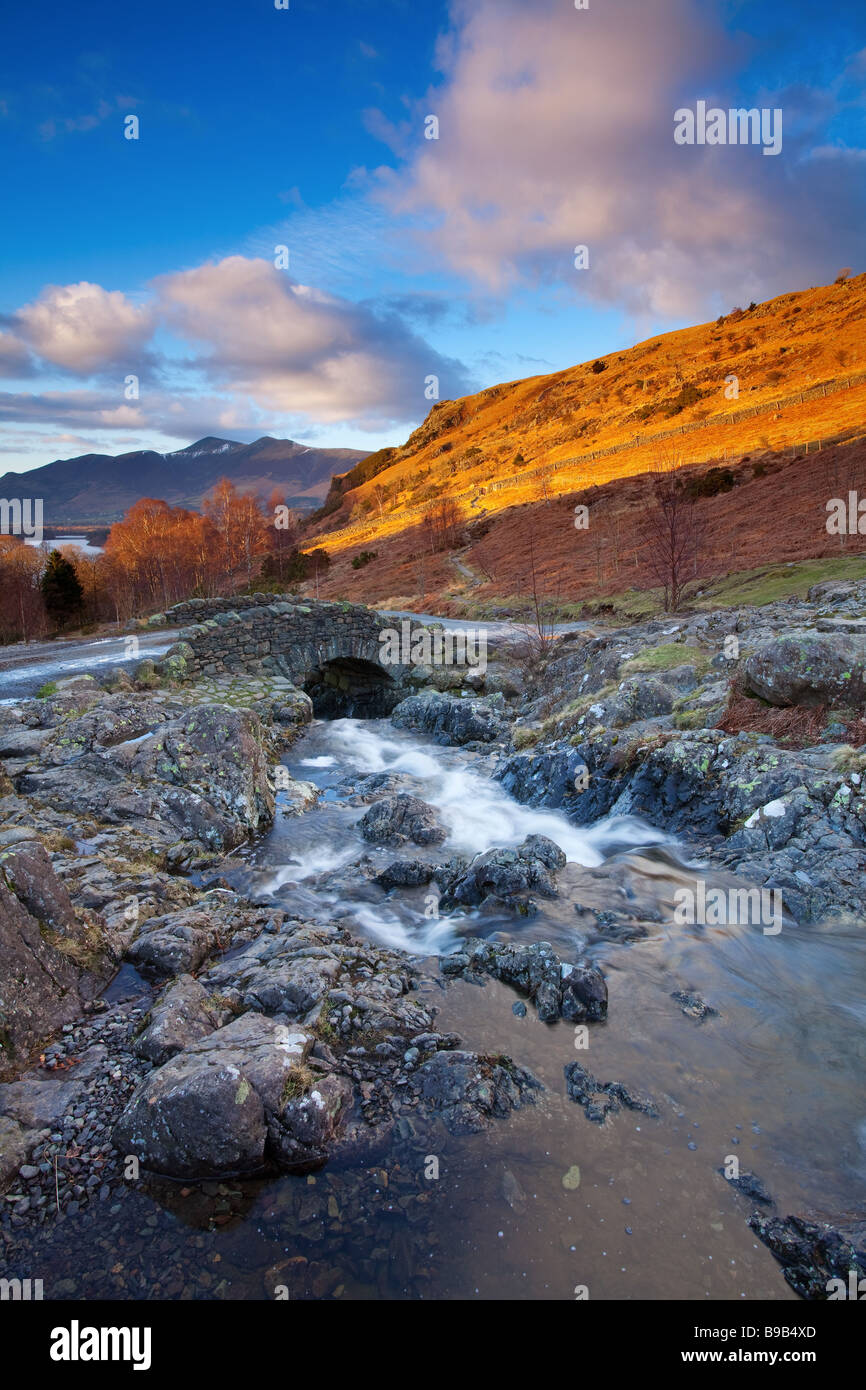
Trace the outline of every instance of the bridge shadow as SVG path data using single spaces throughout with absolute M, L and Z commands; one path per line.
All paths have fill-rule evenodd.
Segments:
M 350 718 L 386 718 L 407 692 L 399 686 L 384 668 L 375 663 L 358 658 L 343 657 L 321 662 L 317 668 L 309 673 L 302 687 L 312 700 L 315 717 L 323 719 Z

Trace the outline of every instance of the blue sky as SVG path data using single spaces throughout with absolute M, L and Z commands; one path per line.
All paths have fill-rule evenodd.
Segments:
M 178 447 L 207 432 L 248 440 L 267 432 L 324 444 L 372 448 L 402 440 L 428 411 L 431 375 L 444 398 L 516 377 L 551 371 L 763 297 L 828 281 L 844 264 L 864 270 L 866 20 L 859 0 L 654 0 L 592 0 L 584 12 L 568 0 L 375 0 L 291 0 L 287 11 L 263 0 L 153 0 L 144 8 L 92 0 L 82 8 L 51 1 L 6 15 L 0 34 L 0 240 L 0 472 L 85 452 Z M 781 108 L 785 140 L 778 158 L 753 147 L 676 147 L 673 111 L 701 99 L 713 105 Z M 589 268 L 574 269 L 576 244 L 589 246 Z M 128 116 L 139 120 L 139 139 L 123 138 Z M 424 139 L 429 115 L 439 120 L 439 139 Z M 289 268 L 275 266 L 276 247 L 289 247 Z

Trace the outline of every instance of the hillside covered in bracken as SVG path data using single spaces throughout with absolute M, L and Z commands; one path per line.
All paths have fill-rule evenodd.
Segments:
M 866 485 L 866 275 L 842 276 L 833 284 L 734 309 L 716 321 L 664 335 L 560 372 L 499 385 L 461 400 L 438 402 L 403 447 L 378 451 L 332 483 L 327 500 L 307 534 L 304 547 L 325 549 L 333 562 L 319 585 L 322 595 L 437 608 L 455 613 L 538 588 L 565 603 L 652 584 L 643 521 L 658 468 L 683 468 L 683 483 L 704 521 L 698 571 L 708 579 L 757 566 L 866 550 L 861 536 L 828 536 L 826 501 Z M 574 507 L 589 507 L 589 527 L 575 528 Z

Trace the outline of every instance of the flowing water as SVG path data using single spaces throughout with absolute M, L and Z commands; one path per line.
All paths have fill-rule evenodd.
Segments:
M 101 1217 L 95 1244 L 86 1212 L 37 1253 L 56 1273 L 70 1273 L 83 1296 L 263 1298 L 285 1285 L 293 1297 L 571 1299 L 795 1299 L 774 1260 L 745 1223 L 755 1204 L 734 1191 L 718 1171 L 733 1155 L 771 1191 L 780 1213 L 834 1221 L 863 1215 L 866 1150 L 864 941 L 861 928 L 786 925 L 777 936 L 755 927 L 678 926 L 671 911 L 676 888 L 705 873 L 688 849 L 633 817 L 579 829 L 556 811 L 519 806 L 491 777 L 492 760 L 397 730 L 385 721 L 316 722 L 284 759 L 293 775 L 319 787 L 319 805 L 300 817 L 278 813 L 274 828 L 248 852 L 235 881 L 253 895 L 314 920 L 340 920 L 379 943 L 413 952 L 422 970 L 421 992 L 439 1008 L 435 1027 L 459 1032 L 469 1050 L 507 1054 L 544 1082 L 539 1101 L 467 1139 L 442 1134 L 432 1151 L 406 1127 L 377 1167 L 244 1182 L 143 1185 Z M 588 1027 L 588 1047 L 572 1024 L 540 1024 L 530 1003 L 523 1018 L 511 1012 L 516 993 L 497 982 L 442 984 L 434 956 L 454 951 L 464 937 L 495 932 L 520 940 L 549 940 L 566 959 L 587 952 L 603 967 L 611 994 L 608 1020 Z M 442 859 L 520 843 L 528 833 L 548 835 L 570 861 L 558 877 L 559 895 L 526 919 L 478 912 L 441 917 L 428 887 L 384 893 L 371 876 L 397 857 Z M 370 800 L 405 788 L 436 807 L 449 836 L 442 846 L 396 850 L 366 844 L 356 826 Z M 599 1127 L 566 1094 L 563 1067 L 575 1059 L 602 1081 L 618 1081 L 654 1100 L 658 1119 L 624 1109 Z M 626 905 L 644 925 L 634 940 L 599 931 L 589 911 Z M 701 1021 L 682 1012 L 673 992 L 699 994 L 716 1012 Z M 116 1261 L 114 1283 L 104 1269 L 109 1250 Z

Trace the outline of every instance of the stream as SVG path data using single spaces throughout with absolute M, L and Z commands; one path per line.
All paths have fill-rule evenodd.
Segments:
M 33 1251 L 40 1274 L 69 1277 L 78 1297 L 268 1298 L 283 1286 L 300 1298 L 795 1300 L 776 1262 L 745 1223 L 756 1203 L 737 1193 L 718 1171 L 732 1155 L 773 1194 L 777 1212 L 833 1221 L 862 1214 L 866 1168 L 866 1111 L 862 1083 L 866 1050 L 862 933 L 855 929 L 787 926 L 776 936 L 751 927 L 676 926 L 671 909 L 675 887 L 704 873 L 691 850 L 633 817 L 577 828 L 558 812 L 519 805 L 492 778 L 493 756 L 443 747 L 382 721 L 315 721 L 283 759 L 292 776 L 319 788 L 319 804 L 301 816 L 278 812 L 272 830 L 245 851 L 231 885 L 310 920 L 340 920 L 360 934 L 417 956 L 422 996 L 438 1005 L 437 1030 L 459 1032 L 467 1049 L 510 1056 L 544 1083 L 538 1100 L 468 1138 L 441 1134 L 432 1153 L 409 1122 L 400 1121 L 393 1149 L 375 1168 L 341 1169 L 329 1165 L 315 1175 L 189 1184 L 143 1181 L 99 1217 L 68 1218 Z M 607 1022 L 591 1024 L 585 1049 L 571 1023 L 540 1024 L 530 1003 L 519 1017 L 516 992 L 498 982 L 442 984 L 436 957 L 457 949 L 464 937 L 495 933 L 518 940 L 549 940 L 566 960 L 588 953 L 603 969 L 611 995 Z M 441 917 L 430 887 L 384 891 L 371 877 L 397 858 L 441 860 L 520 843 L 528 833 L 548 835 L 567 853 L 557 899 L 538 899 L 538 913 L 523 919 L 483 912 Z M 356 824 L 372 800 L 405 789 L 436 806 L 449 838 L 435 847 L 384 848 L 363 841 Z M 658 1118 L 624 1109 L 598 1126 L 567 1095 L 562 1068 L 576 1059 L 602 1081 L 617 1081 L 654 1099 Z M 614 901 L 634 905 L 645 932 L 628 941 L 599 931 L 590 912 Z M 685 1014 L 673 993 L 698 993 L 715 1012 L 701 1020 Z

